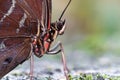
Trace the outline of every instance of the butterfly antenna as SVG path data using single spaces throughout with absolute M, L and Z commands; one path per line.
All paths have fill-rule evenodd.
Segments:
M 65 12 L 72 0 L 69 0 L 68 4 L 67 5 L 63 11 L 59 19 L 59 21 L 60 21 Z

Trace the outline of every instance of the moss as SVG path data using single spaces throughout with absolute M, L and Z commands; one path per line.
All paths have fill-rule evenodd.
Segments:
M 97 74 L 99 73 L 94 74 L 90 73 L 92 74 L 86 74 L 80 73 L 80 75 L 76 75 L 76 76 L 69 75 L 69 79 L 72 80 L 120 80 L 120 77 L 118 76 L 111 76 L 104 74 Z

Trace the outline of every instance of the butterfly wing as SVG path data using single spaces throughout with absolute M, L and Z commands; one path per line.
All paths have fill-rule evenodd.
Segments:
M 31 51 L 31 44 L 27 42 L 29 42 L 29 39 L 24 39 L 16 38 L 18 39 L 11 38 L 13 39 L 5 39 L 1 40 L 0 38 L 0 78 L 1 78 L 6 74 L 12 70 L 18 65 L 25 61 L 27 59 L 28 59 L 29 56 Z
M 0 78 L 1 78 L 6 74 L 16 67 L 18 65 L 25 61 L 29 56 L 32 49 L 31 40 L 32 39 L 25 36 L 28 36 L 35 35 L 37 32 L 37 27 L 36 16 L 38 16 L 38 19 L 41 19 L 41 8 L 42 0 L 30 0 L 32 1 L 26 0 L 0 0 Z M 36 7 L 39 7 L 39 11 L 37 10 Z M 33 4 L 38 6 L 33 6 L 32 2 Z M 22 36 L 24 37 L 19 37 Z M 37 2 L 34 2 L 35 1 Z M 39 15 L 38 13 L 39 12 Z
M 43 0 L 30 0 L 32 1 L 28 0 L 16 0 L 18 5 L 27 13 L 27 16 L 28 14 L 30 18 L 38 19 L 41 20 L 42 4 Z
M 44 0 L 42 4 L 42 14 L 41 18 L 42 16 L 41 20 L 44 25 L 44 27 L 47 31 L 48 30 L 50 29 L 51 19 L 51 9 L 52 5 L 51 7 L 52 1 L 50 0 Z
M 43 23 L 44 27 L 45 30 L 49 30 L 50 29 L 51 17 L 51 0 L 30 0 L 32 1 L 26 0 L 2 0 L 4 1 L 0 1 L 0 37 L 8 36 L 25 35 L 30 35 L 32 31 L 33 33 L 31 34 L 36 34 L 37 32 L 37 19 Z M 31 21 L 31 25 L 30 23 Z
M 42 1 L 44 0 L 30 0 L 32 1 L 26 0 L 3 0 L 1 1 L 0 2 L 0 37 L 9 36 L 24 35 L 29 35 L 32 33 L 30 32 L 34 32 L 31 34 L 36 34 L 37 32 L 37 19 L 41 20 L 41 17 L 42 13 L 41 15 L 42 9 Z

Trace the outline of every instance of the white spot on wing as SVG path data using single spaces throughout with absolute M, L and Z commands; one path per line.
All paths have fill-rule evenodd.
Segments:
M 19 28 L 16 29 L 16 33 L 19 33 L 21 27 L 24 27 L 24 24 L 27 17 L 27 16 L 24 12 L 24 14 L 20 21 L 19 22 Z
M 12 4 L 10 8 L 5 15 L 1 18 L 0 23 L 3 22 L 4 19 L 12 13 L 15 7 L 15 5 L 16 1 L 14 0 L 12 0 Z
M 18 27 L 16 30 L 16 33 L 19 33 L 20 29 Z
M 1 41 L 0 46 L 0 51 L 3 51 L 6 47 L 3 41 L 2 43 Z
M 19 23 L 19 27 L 20 29 L 23 25 L 24 26 L 25 21 L 27 17 L 27 16 L 24 12 L 24 14 Z

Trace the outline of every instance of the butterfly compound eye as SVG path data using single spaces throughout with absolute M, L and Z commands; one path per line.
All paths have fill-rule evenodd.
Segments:
M 60 35 L 64 34 L 65 28 L 66 30 L 65 20 L 63 21 L 58 22 L 57 26 L 59 34 Z

